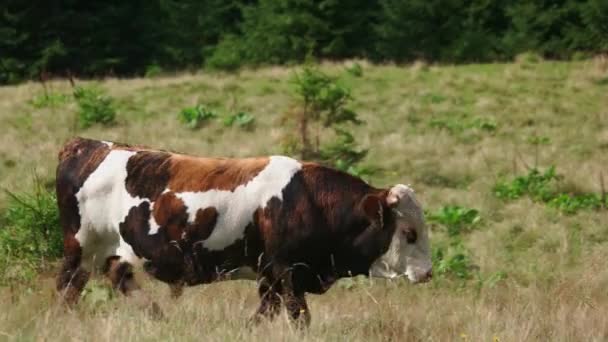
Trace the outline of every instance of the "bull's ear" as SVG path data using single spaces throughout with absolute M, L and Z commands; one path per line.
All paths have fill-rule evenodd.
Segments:
M 402 199 L 407 196 L 413 196 L 414 191 L 408 186 L 402 184 L 398 184 L 390 188 L 386 197 L 386 203 L 389 207 L 393 208 L 397 206 Z
M 361 207 L 363 211 L 370 221 L 379 227 L 383 227 L 383 214 L 384 208 L 383 203 L 385 199 L 382 197 L 375 194 L 368 194 L 362 199 L 361 203 Z

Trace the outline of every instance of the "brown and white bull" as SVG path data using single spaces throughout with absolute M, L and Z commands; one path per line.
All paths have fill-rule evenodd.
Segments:
M 323 293 L 339 278 L 363 274 L 387 278 L 406 277 L 413 282 L 424 282 L 432 276 L 428 236 L 421 208 L 410 188 L 401 184 L 385 189 L 378 189 L 351 175 L 313 163 L 302 162 L 283 156 L 243 159 L 202 158 L 102 141 L 75 138 L 67 143 L 60 152 L 56 180 L 57 197 L 64 234 L 64 262 L 57 281 L 57 288 L 69 304 L 76 302 L 93 268 L 104 268 L 114 287 L 127 295 L 139 288 L 133 277 L 133 267 L 142 266 L 152 276 L 169 284 L 177 296 L 183 286 L 207 283 L 222 279 L 239 268 L 251 268 L 257 275 L 261 303 L 254 318 L 273 317 L 284 303 L 291 318 L 307 324 L 310 319 L 304 293 Z

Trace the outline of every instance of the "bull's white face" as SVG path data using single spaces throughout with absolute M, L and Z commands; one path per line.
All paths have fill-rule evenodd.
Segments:
M 375 277 L 394 278 L 405 276 L 413 283 L 425 282 L 431 279 L 432 266 L 428 232 L 424 220 L 423 210 L 415 198 L 413 190 L 407 186 L 399 184 L 390 189 L 387 199 L 387 205 L 392 208 L 392 213 L 395 217 L 396 228 L 388 251 L 375 262 L 370 269 L 370 274 Z

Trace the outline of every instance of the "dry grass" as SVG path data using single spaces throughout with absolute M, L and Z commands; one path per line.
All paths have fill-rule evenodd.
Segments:
M 294 332 L 284 319 L 249 330 L 244 325 L 257 306 L 255 283 L 236 281 L 192 288 L 177 302 L 171 301 L 164 285 L 145 281 L 146 289 L 161 304 L 168 318 L 154 322 L 132 303 L 119 298 L 94 305 L 85 301 L 72 313 L 55 306 L 52 282 L 44 276 L 37 287 L 15 284 L 13 289 L 0 289 L 0 340 L 298 340 L 551 341 L 597 341 L 608 340 L 608 272 L 605 264 L 608 257 L 608 221 L 606 211 L 585 211 L 569 216 L 526 199 L 505 203 L 492 196 L 491 189 L 496 180 L 526 171 L 525 165 L 556 165 L 572 190 L 600 192 L 599 172 L 608 180 L 608 74 L 599 61 L 565 63 L 521 61 L 517 63 L 457 66 L 437 66 L 420 63 L 410 66 L 376 66 L 363 62 L 363 77 L 347 76 L 342 80 L 352 86 L 356 107 L 367 124 L 356 129 L 358 139 L 371 150 L 365 163 L 385 169 L 371 180 L 374 184 L 411 183 L 429 211 L 451 203 L 479 209 L 484 224 L 463 239 L 480 271 L 469 282 L 440 278 L 425 286 L 357 279 L 337 285 L 325 296 L 310 296 L 313 324 L 307 332 Z M 58 147 L 72 135 L 142 144 L 203 155 L 240 156 L 280 153 L 278 139 L 285 128 L 277 125 L 278 116 L 290 106 L 289 69 L 275 67 L 232 74 L 177 75 L 151 79 L 109 79 L 100 84 L 119 102 L 118 124 L 112 128 L 94 127 L 84 131 L 74 130 L 75 108 L 73 102 L 53 108 L 36 109 L 27 102 L 43 91 L 40 85 L 32 83 L 0 89 L 0 186 L 16 191 L 29 190 L 31 169 L 52 182 Z M 195 132 L 183 128 L 176 118 L 179 109 L 201 101 L 224 113 L 232 108 L 252 113 L 258 122 L 252 133 L 214 123 Z M 497 130 L 491 132 L 461 124 L 477 119 L 495 121 Z M 69 93 L 69 83 L 60 79 L 49 84 L 53 91 Z M 334 74 L 344 69 L 343 64 L 323 63 L 322 68 Z M 536 148 L 529 140 L 534 137 L 548 137 L 549 143 Z M 441 120 L 457 129 L 439 128 L 430 124 L 432 120 Z M 432 231 L 432 241 L 446 242 L 443 231 Z M 497 273 L 506 274 L 506 280 L 492 278 Z M 0 196 L 0 208 L 6 199 Z

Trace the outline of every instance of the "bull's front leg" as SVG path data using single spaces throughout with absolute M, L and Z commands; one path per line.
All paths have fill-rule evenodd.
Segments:
M 281 295 L 287 311 L 288 315 L 298 328 L 305 328 L 309 326 L 311 318 L 305 297 L 305 292 L 293 284 L 293 267 L 288 267 L 281 270 L 282 275 L 281 278 Z
M 149 297 L 148 294 L 143 291 L 135 278 L 132 265 L 128 262 L 122 261 L 120 256 L 111 256 L 106 259 L 106 263 L 104 268 L 104 272 L 111 282 L 114 289 L 126 296 L 135 299 L 137 305 L 145 309 L 153 318 L 158 319 L 163 318 L 164 316 L 158 304 Z

